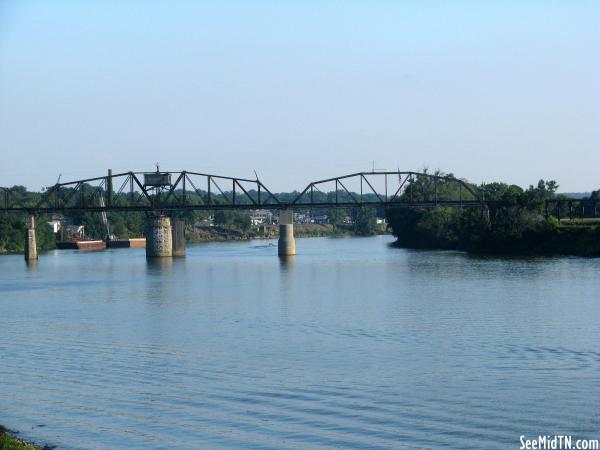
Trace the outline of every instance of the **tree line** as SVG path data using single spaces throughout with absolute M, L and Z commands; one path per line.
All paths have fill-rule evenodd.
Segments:
M 554 217 L 546 215 L 546 201 L 561 198 L 557 193 L 558 185 L 554 180 L 541 180 L 536 184 L 524 189 L 519 186 L 498 182 L 478 186 L 470 185 L 485 197 L 485 206 L 480 208 L 440 207 L 425 209 L 387 209 L 387 217 L 398 246 L 413 248 L 450 249 L 481 253 L 504 254 L 567 254 L 587 256 L 600 256 L 600 229 L 595 222 L 582 223 L 569 226 L 562 224 Z M 432 195 L 432 187 L 421 180 L 414 180 L 413 195 Z M 443 194 L 458 200 L 456 186 L 445 184 L 437 189 L 447 190 Z M 600 200 L 600 191 L 595 191 L 585 200 L 594 201 Z
M 176 217 L 183 219 L 189 227 L 212 216 L 215 225 L 246 232 L 251 228 L 250 216 L 246 213 L 232 210 L 190 210 L 173 213 Z M 334 227 L 343 227 L 343 217 L 349 215 L 352 219 L 351 232 L 357 235 L 371 235 L 377 232 L 375 211 L 370 208 L 352 208 L 341 210 L 322 208 L 316 212 L 328 214 Z M 26 214 L 17 213 L 0 213 L 0 253 L 23 251 Z M 112 211 L 107 214 L 111 234 L 120 239 L 125 239 L 143 236 L 146 213 Z M 59 214 L 65 222 L 84 226 L 86 237 L 93 239 L 106 239 L 107 232 L 100 213 L 72 210 Z M 64 231 L 55 235 L 48 223 L 53 217 L 49 214 L 42 214 L 36 220 L 36 234 L 39 250 L 55 249 L 57 241 L 66 238 Z M 33 205 L 41 200 L 43 193 L 29 191 L 23 186 L 12 186 L 11 193 L 19 203 Z M 98 203 L 97 196 L 106 194 L 101 188 L 86 185 L 83 190 L 86 204 L 90 205 Z M 190 205 L 207 204 L 208 193 L 203 190 L 186 194 L 186 202 Z M 113 193 L 112 201 L 115 206 L 126 206 L 130 200 L 127 193 Z M 314 192 L 315 202 L 335 201 L 335 192 Z M 62 198 L 72 198 L 71 205 L 80 200 L 78 196 L 72 196 L 73 188 L 64 187 L 60 192 Z M 297 196 L 297 192 L 275 194 L 281 202 L 289 202 Z M 216 205 L 226 203 L 226 199 L 213 196 L 211 200 Z M 350 197 L 347 193 L 338 192 L 339 201 L 349 201 Z M 258 192 L 250 189 L 249 195 L 257 200 Z M 364 195 L 365 201 L 374 201 L 370 196 Z M 238 202 L 243 203 L 243 197 L 239 197 Z M 384 211 L 378 211 L 382 217 Z

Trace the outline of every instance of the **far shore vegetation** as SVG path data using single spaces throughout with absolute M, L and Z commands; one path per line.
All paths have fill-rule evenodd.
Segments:
M 190 242 L 221 240 L 262 239 L 277 238 L 279 228 L 274 224 L 252 225 L 249 211 L 218 210 L 185 211 L 176 215 L 186 222 L 186 239 Z M 384 209 L 362 208 L 337 209 L 333 208 L 321 208 L 311 210 L 312 215 L 320 215 L 328 219 L 323 223 L 295 223 L 295 237 L 350 236 L 367 236 L 386 233 L 385 225 L 377 223 L 377 217 L 384 218 Z M 0 213 L 0 253 L 19 253 L 23 251 L 26 215 L 18 213 Z M 111 234 L 118 239 L 138 238 L 144 235 L 145 212 L 116 212 L 107 213 Z M 63 220 L 71 224 L 84 225 L 86 239 L 106 239 L 107 232 L 100 213 L 71 211 L 60 215 Z M 57 242 L 67 238 L 63 231 L 54 234 L 49 222 L 56 218 L 49 214 L 41 214 L 36 219 L 36 235 L 38 251 L 55 249 Z M 15 186 L 10 189 L 24 204 L 35 204 L 41 197 L 42 193 L 28 191 L 24 186 Z M 276 194 L 284 202 L 296 197 L 298 192 Z M 323 201 L 336 197 L 334 193 L 323 194 Z M 88 202 L 92 202 L 93 188 L 88 187 Z M 188 200 L 192 203 L 199 198 L 190 196 Z M 126 201 L 115 195 L 115 202 Z M 272 212 L 277 217 L 277 211 Z M 209 222 L 211 226 L 203 225 Z
M 464 180 L 462 187 L 455 182 L 447 182 L 440 178 L 435 184 L 430 177 L 418 177 L 408 180 L 398 200 L 427 201 L 434 197 L 449 200 L 468 199 L 465 187 L 483 195 L 486 207 L 438 206 L 434 208 L 349 208 L 345 209 L 325 208 L 310 211 L 314 215 L 328 218 L 322 223 L 296 223 L 295 232 L 296 237 L 341 236 L 367 236 L 386 232 L 385 226 L 376 220 L 385 217 L 390 230 L 397 239 L 395 245 L 408 248 L 458 250 L 477 253 L 519 255 L 557 255 L 600 256 L 600 218 L 586 216 L 569 218 L 569 211 L 562 211 L 563 221 L 547 214 L 546 201 L 568 197 L 557 193 L 558 185 L 555 181 L 541 180 L 525 189 L 515 185 L 498 182 L 477 186 Z M 249 212 L 228 210 L 198 211 L 188 210 L 177 216 L 185 220 L 187 240 L 191 242 L 214 240 L 271 239 L 278 236 L 278 226 L 271 224 L 252 224 Z M 23 251 L 25 219 L 23 214 L 7 213 L 0 215 L 0 253 L 18 253 Z M 119 239 L 141 237 L 144 233 L 145 214 L 141 212 L 109 212 L 110 233 Z M 61 217 L 70 223 L 84 225 L 86 237 L 92 239 L 105 239 L 107 233 L 99 213 L 71 211 Z M 48 223 L 53 217 L 49 215 L 42 215 L 37 218 L 36 230 L 38 250 L 42 251 L 56 248 L 56 243 L 66 237 L 61 233 L 54 233 Z M 34 203 L 43 193 L 29 192 L 22 186 L 14 186 L 11 191 L 26 202 Z M 600 191 L 593 191 L 590 195 L 576 198 L 593 204 L 600 203 Z M 276 194 L 284 202 L 294 199 L 297 192 Z M 335 192 L 321 193 L 320 201 L 330 201 L 337 196 Z M 190 202 L 202 201 L 200 192 L 198 199 L 190 198 Z M 432 175 L 443 177 L 447 175 L 438 171 Z M 115 202 L 126 201 L 116 196 Z
M 483 254 L 508 255 L 568 255 L 592 257 L 600 257 L 600 218 L 592 217 L 569 217 L 571 211 L 565 210 L 560 214 L 564 219 L 560 221 L 546 210 L 546 201 L 566 198 L 557 193 L 558 185 L 555 181 L 539 180 L 537 184 L 524 189 L 518 186 L 499 182 L 472 187 L 484 193 L 487 208 L 440 207 L 425 209 L 387 209 L 387 218 L 393 234 L 397 239 L 395 245 L 406 248 L 459 250 Z M 431 197 L 433 187 L 426 184 L 426 180 L 417 180 L 413 190 L 413 196 Z M 596 216 L 595 205 L 600 203 L 600 191 L 594 191 L 587 197 L 579 198 L 588 204 L 587 214 Z M 437 187 L 438 195 L 458 199 L 455 185 L 442 183 Z

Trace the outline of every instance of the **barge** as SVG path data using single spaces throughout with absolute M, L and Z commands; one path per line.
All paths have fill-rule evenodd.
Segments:
M 102 240 L 70 240 L 64 241 L 57 242 L 57 248 L 60 249 L 91 250 L 98 250 L 106 248 L 106 242 Z
M 109 248 L 145 248 L 146 244 L 146 238 L 130 238 L 132 239 L 110 240 L 107 241 L 103 240 L 84 240 L 80 239 L 76 240 L 69 240 L 57 242 L 57 248 L 60 249 L 83 250 L 99 250 Z

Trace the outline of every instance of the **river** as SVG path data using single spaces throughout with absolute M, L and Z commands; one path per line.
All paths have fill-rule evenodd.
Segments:
M 390 247 L 391 237 L 297 239 L 298 256 L 280 261 L 272 241 L 208 243 L 187 246 L 187 258 L 146 262 L 144 249 L 93 252 L 55 251 L 42 254 L 36 266 L 27 266 L 20 255 L 0 256 L 0 424 L 20 432 L 20 437 L 66 449 L 144 448 L 149 449 L 249 448 L 253 449 L 330 448 L 479 448 L 494 449 L 519 448 L 519 436 L 566 434 L 579 438 L 600 438 L 600 259 L 564 258 L 481 258 L 458 252 L 404 250 Z

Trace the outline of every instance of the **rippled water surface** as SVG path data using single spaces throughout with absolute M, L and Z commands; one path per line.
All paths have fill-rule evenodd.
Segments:
M 264 241 L 189 245 L 187 258 L 147 263 L 143 250 L 114 250 L 99 252 L 56 251 L 42 255 L 36 267 L 27 267 L 20 256 L 0 256 L 0 423 L 29 439 L 66 449 L 145 448 L 245 448 L 268 449 L 303 448 L 519 448 L 519 435 L 572 434 L 578 437 L 600 438 L 600 260 L 570 258 L 542 259 L 485 259 L 452 252 L 407 251 L 388 247 L 391 237 L 335 239 L 297 239 L 299 254 L 288 262 L 277 259 L 276 248 Z

